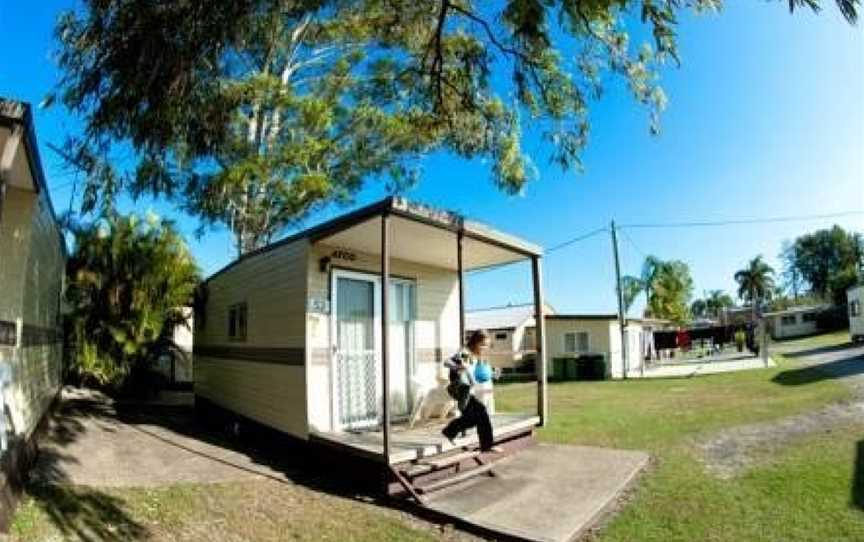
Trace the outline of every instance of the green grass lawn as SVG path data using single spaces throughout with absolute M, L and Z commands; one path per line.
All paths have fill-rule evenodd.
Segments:
M 856 460 L 864 470 L 864 419 L 858 424 L 797 438 L 735 478 L 723 481 L 705 472 L 697 442 L 724 428 L 777 419 L 851 397 L 850 388 L 830 378 L 798 386 L 783 386 L 772 381 L 773 376 L 795 367 L 791 360 L 778 356 L 778 367 L 684 379 L 616 382 L 550 384 L 551 423 L 540 431 L 540 440 L 647 450 L 655 457 L 655 465 L 642 479 L 630 503 L 601 531 L 601 541 L 639 541 L 864 540 L 864 488 L 859 478 L 856 498 L 852 494 Z M 500 410 L 530 409 L 536 393 L 532 386 L 519 384 L 495 392 Z M 827 346 L 848 341 L 848 333 L 814 337 L 802 343 L 811 346 Z
M 69 540 L 94 541 L 168 540 L 185 541 L 316 541 L 321 540 L 362 542 L 460 540 L 469 537 L 450 528 L 441 529 L 413 518 L 404 513 L 290 484 L 264 480 L 214 484 L 186 484 L 152 489 L 138 488 L 99 489 L 79 487 L 31 489 L 30 495 L 17 512 L 12 528 L 12 539 L 26 541 Z
M 782 385 L 771 380 L 796 365 L 781 355 L 775 368 L 682 379 L 550 384 L 551 423 L 538 433 L 544 441 L 647 450 L 654 456 L 654 464 L 642 477 L 630 500 L 599 534 L 601 541 L 864 541 L 864 420 L 853 425 L 829 428 L 789 440 L 731 479 L 719 479 L 706 471 L 697 443 L 726 428 L 780 419 L 852 397 L 849 387 L 833 379 L 817 379 L 801 385 Z M 20 540 L 81 539 L 250 540 L 434 540 L 467 538 L 463 533 L 437 529 L 401 513 L 295 485 L 264 482 L 206 485 L 187 485 L 156 489 L 92 490 L 84 488 L 35 490 L 16 514 L 12 533 Z M 495 389 L 499 411 L 533 411 L 537 392 L 532 384 L 512 384 Z M 800 343 L 807 346 L 828 346 L 848 341 L 847 333 L 818 336 Z M 857 490 L 853 489 L 856 461 L 859 469 Z

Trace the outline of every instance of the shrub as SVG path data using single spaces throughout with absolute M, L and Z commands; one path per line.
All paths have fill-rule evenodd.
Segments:
M 72 377 L 83 383 L 94 383 L 115 388 L 122 387 L 133 371 L 138 376 L 132 380 L 142 383 L 149 381 L 140 374 L 149 370 L 158 355 L 170 341 L 170 337 L 177 325 L 187 325 L 182 308 L 192 303 L 193 293 L 199 282 L 199 272 L 183 240 L 169 223 L 152 216 L 143 221 L 132 215 L 126 217 L 113 214 L 90 223 L 73 227 L 74 248 L 67 264 L 67 282 L 66 299 L 70 308 L 67 343 L 72 353 L 71 365 Z

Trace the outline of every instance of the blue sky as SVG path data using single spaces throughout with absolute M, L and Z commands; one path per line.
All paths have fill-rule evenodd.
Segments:
M 662 135 L 649 136 L 647 114 L 617 85 L 610 86 L 602 99 L 592 105 L 592 132 L 582 174 L 564 173 L 538 159 L 539 178 L 515 198 L 495 191 L 485 164 L 437 154 L 424 160 L 422 181 L 407 197 L 456 211 L 548 247 L 608 224 L 613 219 L 622 224 L 749 218 L 864 211 L 864 28 L 848 26 L 830 1 L 820 16 L 803 9 L 790 16 L 786 2 L 730 1 L 721 14 L 682 17 L 679 40 L 682 66 L 663 70 L 663 86 L 671 101 L 662 119 Z M 681 259 L 690 264 L 698 294 L 714 287 L 734 292 L 733 272 L 759 253 L 780 268 L 776 258 L 783 241 L 832 223 L 864 232 L 864 215 L 838 219 L 715 228 L 627 230 L 620 241 L 623 273 L 637 273 L 645 254 Z M 0 52 L 0 94 L 38 103 L 51 88 L 58 74 L 51 59 L 53 26 L 59 11 L 75 6 L 72 1 L 48 0 L 41 2 L 0 2 L 0 33 L 10 45 Z M 561 312 L 612 312 L 615 307 L 611 245 L 608 235 L 599 235 L 548 255 L 545 262 L 546 297 Z M 60 143 L 78 124 L 59 107 L 36 111 L 37 130 L 54 206 L 60 211 L 68 208 L 72 181 L 46 143 Z M 467 288 L 469 307 L 530 300 L 530 277 L 526 265 L 472 277 Z M 200 240 L 194 238 L 195 221 L 178 214 L 162 202 L 139 202 L 136 207 L 176 218 L 204 272 L 209 275 L 234 257 L 226 231 L 213 230 Z M 383 197 L 383 187 L 373 184 L 358 195 L 357 206 Z M 311 218 L 309 225 L 341 212 L 335 208 Z M 536 154 L 541 142 L 528 137 L 525 149 Z

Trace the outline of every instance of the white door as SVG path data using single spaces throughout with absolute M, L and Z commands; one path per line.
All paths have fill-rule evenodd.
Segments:
M 380 277 L 349 271 L 335 270 L 333 274 L 333 319 L 332 336 L 334 341 L 333 374 L 333 397 L 334 425 L 341 429 L 358 429 L 375 427 L 379 422 L 383 391 L 381 367 L 380 308 Z M 395 418 L 406 417 L 410 413 L 412 389 L 414 338 L 414 283 L 394 278 L 390 283 L 389 309 L 389 370 L 391 415 Z
M 334 423 L 339 428 L 354 429 L 377 425 L 379 406 L 379 370 L 380 336 L 379 329 L 380 297 L 377 279 L 366 275 L 339 271 L 333 274 L 333 338 L 334 342 L 333 375 Z
M 414 374 L 414 310 L 415 288 L 413 282 L 402 280 L 393 280 L 390 285 L 389 300 L 390 307 L 389 314 L 390 323 L 389 332 L 389 353 L 390 406 L 392 415 L 396 418 L 407 417 L 410 413 L 413 390 L 411 379 Z

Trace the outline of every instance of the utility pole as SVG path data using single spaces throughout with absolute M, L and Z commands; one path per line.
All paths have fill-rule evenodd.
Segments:
M 621 278 L 617 234 L 616 227 L 613 219 L 611 222 L 611 235 L 615 267 L 616 289 L 618 308 L 618 317 L 621 340 L 621 348 L 623 375 L 624 380 L 628 378 L 628 369 L 629 369 L 625 323 L 625 317 L 623 293 Z

